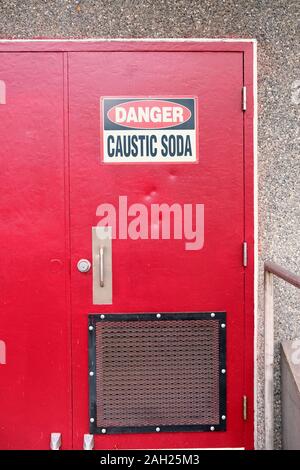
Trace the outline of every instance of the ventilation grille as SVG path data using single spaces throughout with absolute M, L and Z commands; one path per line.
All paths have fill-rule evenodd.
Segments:
M 90 372 L 95 373 L 90 376 L 90 417 L 95 421 L 91 423 L 91 432 L 152 432 L 186 430 L 225 430 L 225 313 L 199 314 L 161 314 L 157 319 L 157 314 L 103 315 L 90 315 Z

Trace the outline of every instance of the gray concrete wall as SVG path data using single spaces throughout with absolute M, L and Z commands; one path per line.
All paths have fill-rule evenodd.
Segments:
M 300 272 L 300 179 L 300 161 L 298 153 L 300 138 L 299 112 L 300 108 L 300 81 L 299 62 L 299 32 L 296 28 L 299 20 L 298 0 L 225 0 L 221 1 L 203 0 L 114 0 L 39 0 L 0 0 L 0 38 L 68 37 L 224 37 L 257 38 L 258 42 L 259 156 L 259 236 L 260 274 L 264 259 L 272 259 L 295 271 Z M 280 447 L 279 350 L 279 340 L 293 338 L 300 335 L 300 300 L 293 288 L 288 288 L 280 281 L 276 287 L 276 345 L 277 364 L 276 369 L 276 448 Z M 262 277 L 260 275 L 259 286 L 258 362 L 258 446 L 263 448 L 263 347 L 262 326 L 263 322 Z
M 282 391 L 281 395 L 282 409 L 282 448 L 285 450 L 300 450 L 300 352 L 299 350 L 300 338 L 292 341 L 285 341 L 281 346 L 281 387 Z

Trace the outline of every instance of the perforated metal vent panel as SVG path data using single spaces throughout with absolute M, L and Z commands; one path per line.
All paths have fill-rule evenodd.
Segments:
M 131 314 L 89 315 L 89 359 L 91 433 L 151 432 L 193 430 L 211 431 L 224 430 L 226 419 L 225 378 L 226 374 L 225 355 L 225 313 L 205 313 L 191 314 L 160 314 L 159 318 L 154 314 Z

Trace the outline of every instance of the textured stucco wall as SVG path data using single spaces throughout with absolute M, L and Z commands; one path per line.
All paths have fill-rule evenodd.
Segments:
M 299 44 L 299 32 L 296 28 L 299 20 L 298 0 L 226 0 L 220 1 L 198 0 L 79 0 L 0 0 L 0 38 L 65 37 L 251 37 L 258 39 L 259 159 L 259 235 L 260 273 L 262 269 L 262 261 L 267 258 L 281 263 L 296 272 L 300 272 L 300 160 L 298 154 L 298 147 L 300 140 L 300 123 L 299 119 L 300 99 Z M 278 282 L 276 286 L 277 340 L 293 338 L 300 335 L 300 299 L 295 289 Z M 263 397 L 262 276 L 260 275 L 259 290 L 258 365 L 258 446 L 263 448 Z M 277 345 L 276 427 L 277 431 L 276 447 L 280 448 L 279 349 Z

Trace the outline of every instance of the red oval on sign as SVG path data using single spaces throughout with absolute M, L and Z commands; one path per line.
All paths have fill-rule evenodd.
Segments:
M 134 100 L 118 104 L 113 107 L 108 111 L 107 115 L 110 121 L 118 125 L 129 128 L 140 129 L 160 129 L 177 126 L 181 125 L 190 119 L 191 115 L 191 111 L 186 107 L 178 103 L 169 101 L 145 99 L 146 100 Z

